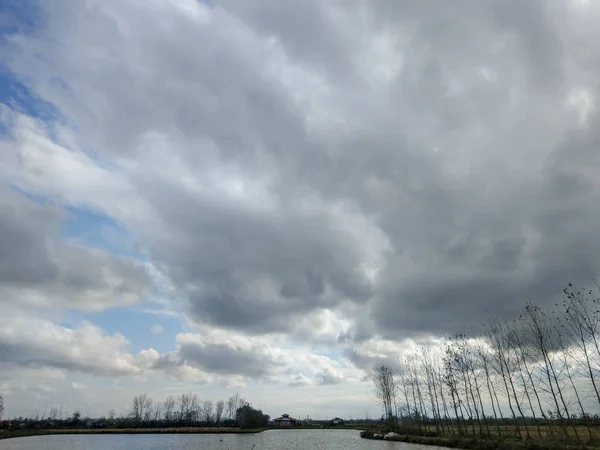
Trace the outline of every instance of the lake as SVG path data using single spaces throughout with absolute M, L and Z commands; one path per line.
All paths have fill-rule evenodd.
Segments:
M 361 439 L 357 430 L 271 430 L 255 434 L 145 434 L 127 435 L 123 434 L 105 435 L 65 435 L 39 436 L 10 439 L 0 441 L 0 450 L 251 450 L 255 443 L 254 450 L 378 450 L 387 449 L 399 450 L 442 449 L 442 447 L 424 446 L 397 442 L 379 441 Z

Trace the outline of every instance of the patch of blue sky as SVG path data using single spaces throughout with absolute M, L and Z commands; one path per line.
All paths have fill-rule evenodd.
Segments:
M 329 350 L 318 350 L 314 351 L 314 354 L 319 356 L 323 356 L 340 363 L 342 364 L 343 362 L 342 355 L 340 351 L 333 349 Z
M 117 256 L 134 258 L 142 261 L 147 260 L 147 255 L 137 248 L 134 235 L 128 230 L 119 224 L 111 217 L 103 213 L 94 211 L 90 209 L 65 206 L 65 218 L 62 223 L 62 238 L 66 240 L 73 240 L 86 246 L 103 250 Z M 50 198 L 25 190 L 18 186 L 8 183 L 8 188 L 30 200 L 41 205 L 45 205 L 54 203 Z
M 36 95 L 33 90 L 28 87 L 26 81 L 19 78 L 9 70 L 0 62 L 0 103 L 4 104 L 14 111 L 37 119 L 43 122 L 50 137 L 54 138 L 54 124 L 66 124 L 65 120 L 55 106 Z M 10 133 L 11 125 L 0 119 L 0 137 L 11 137 Z
M 87 246 L 104 250 L 117 256 L 126 257 L 132 257 L 138 259 L 142 259 L 142 255 L 137 249 L 135 243 L 135 237 L 130 231 L 119 224 L 111 217 L 103 213 L 89 209 L 65 206 L 66 213 L 66 217 L 62 224 L 63 239 L 72 239 Z
M 74 327 L 83 320 L 88 321 L 98 326 L 111 335 L 118 333 L 126 337 L 132 343 L 128 349 L 131 353 L 137 353 L 143 349 L 153 348 L 162 354 L 175 349 L 175 336 L 182 331 L 181 323 L 177 317 L 159 316 L 144 312 L 144 302 L 132 306 L 109 309 L 100 314 L 92 314 L 71 311 L 62 319 L 61 326 L 70 328 Z M 153 325 L 159 325 L 164 329 L 158 334 L 151 333 Z
M 0 34 L 4 35 L 8 35 L 16 33 L 30 33 L 44 26 L 45 24 L 45 14 L 38 1 L 34 0 L 0 0 Z
M 46 79 L 37 80 L 24 74 L 18 74 L 11 70 L 7 59 L 0 59 L 0 103 L 7 105 L 13 110 L 42 121 L 50 138 L 56 141 L 55 126 L 60 125 L 77 131 L 77 123 L 62 114 L 60 110 L 53 104 L 40 96 L 37 91 L 41 82 L 54 93 L 59 92 L 62 97 L 75 95 L 67 81 L 56 76 L 48 75 Z M 4 51 L 6 55 L 10 55 L 11 45 L 7 37 L 16 32 L 20 35 L 33 33 L 45 25 L 44 13 L 38 2 L 31 0 L 0 0 L 0 51 Z M 81 150 L 99 166 L 106 170 L 117 171 L 119 166 L 101 157 L 100 151 L 88 148 Z M 9 135 L 10 127 L 0 119 L 0 137 Z M 40 54 L 35 57 L 43 62 L 47 67 L 52 68 L 52 61 L 47 59 L 46 55 Z
M 50 134 L 54 131 L 52 125 L 56 123 L 67 124 L 66 120 L 55 106 L 42 98 L 35 92 L 37 84 L 40 80 L 34 81 L 34 77 L 23 74 L 18 74 L 11 70 L 11 54 L 17 54 L 21 51 L 14 45 L 12 35 L 27 36 L 45 27 L 46 16 L 41 4 L 34 0 L 0 0 L 0 51 L 4 55 L 0 60 L 0 102 L 20 113 L 39 119 L 45 123 Z M 56 90 L 60 90 L 63 95 L 71 93 L 68 84 L 60 78 L 51 76 L 46 80 L 42 80 Z M 9 135 L 9 127 L 5 124 L 0 122 L 0 135 Z M 46 60 L 46 55 L 40 54 L 35 57 L 40 60 Z M 51 67 L 51 61 L 45 61 Z
M 40 97 L 28 86 L 28 82 L 19 78 L 3 66 L 0 61 L 0 102 L 17 112 L 39 120 L 43 123 L 50 139 L 57 143 L 55 127 L 60 126 L 68 127 L 75 131 L 77 130 L 77 124 L 66 119 L 55 106 Z M 115 172 L 119 170 L 118 165 L 102 157 L 99 151 L 92 149 L 84 149 L 81 151 L 98 166 L 105 170 Z M 4 123 L 0 117 L 0 137 L 9 136 L 11 127 L 9 123 Z M 63 81 L 55 78 L 51 82 L 65 92 L 70 92 L 68 85 Z
M 0 48 L 5 56 L 9 55 L 11 47 L 11 36 L 15 34 L 24 35 L 30 34 L 45 26 L 45 15 L 37 0 L 0 0 Z M 57 110 L 49 103 L 39 98 L 30 88 L 30 84 L 24 77 L 20 77 L 13 73 L 7 65 L 8 60 L 3 57 L 0 61 L 0 102 L 5 104 L 16 110 L 31 116 L 46 119 L 57 117 Z
M 341 357 L 341 353 L 339 351 L 335 350 L 325 350 L 321 351 L 317 351 L 313 352 L 317 355 L 327 357 L 331 359 L 337 359 Z

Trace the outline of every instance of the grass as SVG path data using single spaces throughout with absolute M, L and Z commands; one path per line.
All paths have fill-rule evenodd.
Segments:
M 178 428 L 174 427 L 172 428 L 123 428 L 101 429 L 84 429 L 80 428 L 68 429 L 41 429 L 19 430 L 10 431 L 6 430 L 0 430 L 0 439 L 32 436 L 51 435 L 88 434 L 185 434 L 189 433 L 202 434 L 241 434 L 258 433 L 264 431 L 264 428 L 258 429 L 225 428 L 219 427 L 184 427 Z
M 551 427 L 547 425 L 542 425 L 528 424 L 529 437 L 524 425 L 520 425 L 520 435 L 517 431 L 517 428 L 513 425 L 502 425 L 498 428 L 495 424 L 489 426 L 491 437 L 497 439 L 514 439 L 520 436 L 523 441 L 537 441 L 558 440 L 570 442 L 585 442 L 600 446 L 600 427 L 589 427 L 581 425 L 574 426 L 569 425 L 562 427 L 557 426 Z M 437 434 L 434 426 L 428 426 L 425 430 L 429 436 Z M 450 434 L 446 428 L 446 435 L 459 435 L 455 426 Z M 479 434 L 473 435 L 470 425 L 466 430 L 468 435 L 479 437 Z M 413 434 L 408 431 L 407 434 Z
M 534 436 L 530 429 L 531 439 L 519 439 L 515 434 L 511 436 L 467 436 L 441 436 L 402 434 L 393 437 L 389 440 L 425 445 L 440 446 L 451 448 L 457 448 L 467 450 L 600 450 L 595 444 L 576 444 L 572 442 L 566 442 L 563 440 L 545 440 L 538 435 Z M 366 430 L 361 432 L 361 437 L 368 439 L 383 439 L 380 437 L 375 437 L 376 434 L 383 435 L 383 431 Z M 506 427 L 507 434 L 511 431 Z

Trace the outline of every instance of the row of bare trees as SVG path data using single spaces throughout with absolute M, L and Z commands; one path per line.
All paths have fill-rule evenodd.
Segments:
M 598 414 L 600 407 L 599 381 L 600 364 L 600 289 L 581 291 L 570 284 L 563 292 L 563 300 L 548 311 L 528 303 L 517 320 L 502 322 L 493 319 L 470 333 L 457 333 L 442 341 L 424 343 L 393 366 L 383 365 L 373 369 L 372 378 L 376 396 L 382 406 L 385 419 L 393 426 L 399 425 L 415 432 L 442 435 L 509 435 L 527 439 L 561 439 L 588 442 L 600 437 Z
M 123 416 L 118 416 L 115 410 L 111 410 L 106 417 L 93 419 L 89 417 L 82 417 L 81 413 L 77 410 L 70 414 L 61 406 L 57 406 L 28 418 L 14 418 L 11 426 L 19 426 L 27 428 L 120 428 L 141 427 L 145 428 L 210 426 L 261 427 L 268 425 L 269 417 L 253 407 L 237 393 L 231 396 L 226 400 L 213 401 L 207 399 L 202 401 L 196 393 L 186 393 L 176 396 L 170 396 L 162 401 L 156 401 L 147 394 L 143 393 L 133 396 L 130 409 Z M 0 413 L 3 408 L 2 398 L 0 395 Z
M 236 411 L 248 403 L 237 393 L 226 401 L 222 400 L 215 402 L 208 400 L 202 401 L 196 393 L 184 393 L 178 396 L 169 396 L 162 402 L 155 401 L 146 393 L 137 395 L 133 398 L 131 409 L 128 418 L 137 423 L 165 423 L 191 426 L 200 424 L 207 425 L 219 425 L 236 421 Z

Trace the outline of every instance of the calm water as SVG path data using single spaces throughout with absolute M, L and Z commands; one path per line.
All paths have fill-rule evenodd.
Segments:
M 441 449 L 441 447 L 424 446 L 394 442 L 364 440 L 359 437 L 359 432 L 355 430 L 271 430 L 253 435 L 235 434 L 217 435 L 197 434 L 147 435 L 79 435 L 41 436 L 12 439 L 0 441 L 0 450 L 195 450 L 251 450 L 255 443 L 254 450 L 380 450 L 386 449 L 397 450 Z

